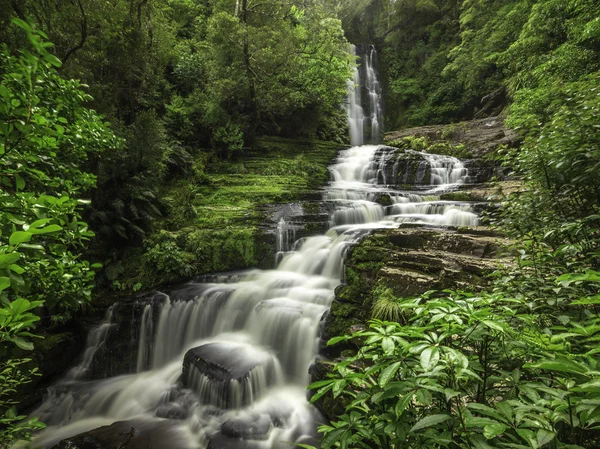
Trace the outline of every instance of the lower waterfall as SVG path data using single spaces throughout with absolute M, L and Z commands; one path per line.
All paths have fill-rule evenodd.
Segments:
M 391 188 L 382 183 L 383 164 L 395 150 L 388 147 L 369 145 L 343 150 L 330 169 L 332 179 L 322 197 L 333 207 L 327 234 L 304 238 L 292 244 L 288 244 L 289 233 L 282 221 L 280 227 L 285 236 L 277 245 L 280 261 L 275 270 L 256 271 L 221 281 L 215 276 L 213 282 L 190 282 L 155 294 L 143 307 L 137 330 L 138 339 L 136 373 L 95 380 L 79 374 L 88 372 L 93 355 L 115 323 L 112 308 L 101 326 L 91 333 L 83 361 L 64 379 L 52 387 L 45 402 L 33 413 L 49 426 L 34 439 L 34 445 L 50 448 L 65 438 L 120 421 L 126 421 L 124 428 L 137 427 L 144 435 L 158 432 L 150 448 L 290 448 L 290 442 L 317 444 L 316 428 L 320 418 L 318 412 L 308 404 L 306 386 L 309 382 L 308 368 L 318 352 L 320 320 L 334 299 L 334 290 L 344 280 L 344 254 L 373 228 L 394 228 L 405 222 L 439 225 L 477 225 L 479 219 L 466 203 L 441 201 L 436 192 L 452 187 L 441 182 L 461 183 L 468 174 L 459 161 L 446 157 L 431 158 L 431 168 L 439 171 L 432 179 L 430 191 L 403 191 Z M 383 207 L 376 200 L 383 195 L 389 195 L 392 204 Z M 160 443 L 167 435 L 170 443 Z

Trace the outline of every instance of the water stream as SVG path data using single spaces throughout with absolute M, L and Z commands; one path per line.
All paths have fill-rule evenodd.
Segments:
M 293 241 L 294 233 L 280 220 L 277 242 L 278 265 L 274 270 L 252 271 L 243 276 L 209 282 L 191 282 L 160 292 L 143 307 L 138 325 L 137 372 L 98 380 L 88 380 L 83 374 L 87 372 L 93 355 L 111 327 L 116 325 L 112 309 L 97 330 L 91 333 L 83 362 L 49 391 L 47 399 L 35 413 L 49 426 L 34 440 L 37 445 L 50 448 L 62 439 L 119 421 L 135 422 L 142 432 L 158 432 L 171 443 L 162 447 L 157 436 L 150 448 L 290 448 L 289 442 L 315 443 L 318 414 L 307 402 L 308 369 L 318 350 L 320 319 L 334 299 L 334 290 L 344 279 L 344 254 L 374 228 L 392 228 L 406 222 L 434 225 L 477 224 L 477 217 L 467 205 L 439 200 L 438 192 L 465 181 L 468 175 L 460 161 L 444 156 L 425 156 L 431 168 L 431 184 L 426 190 L 402 191 L 386 186 L 385 166 L 396 150 L 376 145 L 362 145 L 341 151 L 337 160 L 330 168 L 331 181 L 323 193 L 323 200 L 331 205 L 330 229 L 324 234 Z M 365 118 L 359 95 L 351 88 L 349 118 L 353 142 L 364 142 Z M 375 70 L 367 71 L 371 105 L 368 129 L 375 135 L 380 133 L 381 107 Z M 389 196 L 391 204 L 383 206 L 376 201 L 383 195 Z

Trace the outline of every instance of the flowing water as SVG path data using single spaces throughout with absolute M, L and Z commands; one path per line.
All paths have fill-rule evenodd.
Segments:
M 375 143 L 380 142 L 382 135 L 383 116 L 382 91 L 377 72 L 377 52 L 374 46 L 370 45 L 365 48 L 351 45 L 350 53 L 359 59 L 357 66 L 353 68 L 353 78 L 348 81 L 349 95 L 347 105 L 348 118 L 350 130 L 350 141 L 353 146 L 360 146 L 366 143 Z
M 315 429 L 320 416 L 307 402 L 308 369 L 318 350 L 320 320 L 334 299 L 334 290 L 344 279 L 344 254 L 372 229 L 396 227 L 406 222 L 434 225 L 476 225 L 477 218 L 468 205 L 440 200 L 437 192 L 464 181 L 468 174 L 458 160 L 444 156 L 425 156 L 432 170 L 429 190 L 401 191 L 386 186 L 386 165 L 395 154 L 395 149 L 374 145 L 363 145 L 341 151 L 337 160 L 330 168 L 331 180 L 322 198 L 331 206 L 330 228 L 326 234 L 304 238 L 293 243 L 294 235 L 283 220 L 279 222 L 277 239 L 278 267 L 273 270 L 249 272 L 243 276 L 215 278 L 210 282 L 191 282 L 156 294 L 141 308 L 141 317 L 137 322 L 137 372 L 99 380 L 88 380 L 87 376 L 94 354 L 104 343 L 107 334 L 115 325 L 113 309 L 108 312 L 103 324 L 90 334 L 87 350 L 80 365 L 50 390 L 47 399 L 35 413 L 49 426 L 34 441 L 40 446 L 51 447 L 62 439 L 118 421 L 133 421 L 145 432 L 159 432 L 171 442 L 163 447 L 155 439 L 152 448 L 288 448 L 291 442 L 315 442 Z M 350 122 L 353 139 L 364 140 L 364 117 L 358 96 L 350 91 Z M 374 79 L 366 83 L 378 91 L 375 72 L 368 72 Z M 382 206 L 377 201 L 383 195 L 389 196 L 388 206 Z M 377 103 L 371 111 L 380 109 L 380 99 L 373 94 L 370 100 Z M 371 117 L 371 130 L 378 130 L 377 117 Z

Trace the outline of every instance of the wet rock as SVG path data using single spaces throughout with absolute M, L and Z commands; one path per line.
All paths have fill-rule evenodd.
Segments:
M 130 421 L 117 422 L 111 425 L 102 427 L 61 441 L 50 449 L 169 449 L 173 448 L 182 449 L 187 449 L 192 447 L 179 432 L 173 422 L 161 420 L 134 420 Z
M 178 404 L 164 404 L 159 406 L 156 412 L 156 416 L 160 418 L 170 419 L 175 420 L 185 420 L 188 416 L 188 411 L 182 406 Z
M 389 289 L 393 295 L 400 297 L 410 297 L 432 290 L 484 287 L 488 281 L 486 276 L 500 266 L 510 264 L 508 245 L 510 241 L 496 232 L 486 227 L 433 229 L 421 226 L 376 231 L 353 248 L 346 261 L 346 283 L 336 289 L 336 296 L 329 313 L 324 319 L 321 338 L 325 341 L 340 335 L 349 334 L 361 329 L 371 317 L 371 310 L 377 296 L 376 289 L 383 288 Z M 310 367 L 312 381 L 325 379 L 334 362 L 343 358 L 347 351 L 355 349 L 361 341 L 348 341 L 321 348 L 321 357 Z M 329 420 L 343 412 L 339 402 L 327 399 L 327 394 L 315 402 L 318 408 Z
M 463 144 L 469 151 L 474 156 L 478 158 L 496 150 L 499 146 L 504 145 L 515 148 L 521 140 L 517 132 L 504 125 L 505 117 L 503 116 L 494 117 L 447 125 L 436 125 L 411 128 L 385 133 L 384 142 L 389 142 L 411 136 L 422 137 L 426 137 L 434 142 L 446 141 L 456 144 Z
M 213 405 L 224 409 L 237 408 L 248 405 L 258 399 L 267 387 L 277 382 L 277 368 L 275 360 L 271 354 L 246 345 L 233 343 L 211 343 L 188 350 L 184 358 L 182 379 L 185 386 L 195 391 L 199 397 L 201 403 Z
M 258 449 L 263 447 L 259 443 L 245 440 L 237 438 L 233 438 L 223 434 L 220 432 L 210 436 L 208 444 L 207 449 Z
M 237 438 L 249 440 L 267 440 L 274 426 L 271 417 L 266 414 L 258 414 L 255 413 L 244 416 L 239 416 L 226 421 L 221 428 L 221 432 L 226 436 L 233 438 Z

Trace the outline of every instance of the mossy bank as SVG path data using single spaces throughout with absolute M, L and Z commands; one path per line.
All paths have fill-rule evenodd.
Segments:
M 105 278 L 115 290 L 136 290 L 150 288 L 159 284 L 179 281 L 207 273 L 243 269 L 252 267 L 271 268 L 275 262 L 275 231 L 261 224 L 269 220 L 269 205 L 286 203 L 319 197 L 317 190 L 328 181 L 328 166 L 342 147 L 337 143 L 308 140 L 293 140 L 277 138 L 261 138 L 233 160 L 210 162 L 203 160 L 196 161 L 200 174 L 182 179 L 159 188 L 159 201 L 164 209 L 163 217 L 156 224 L 153 231 L 146 239 L 142 247 L 134 248 L 118 262 L 106 265 Z

